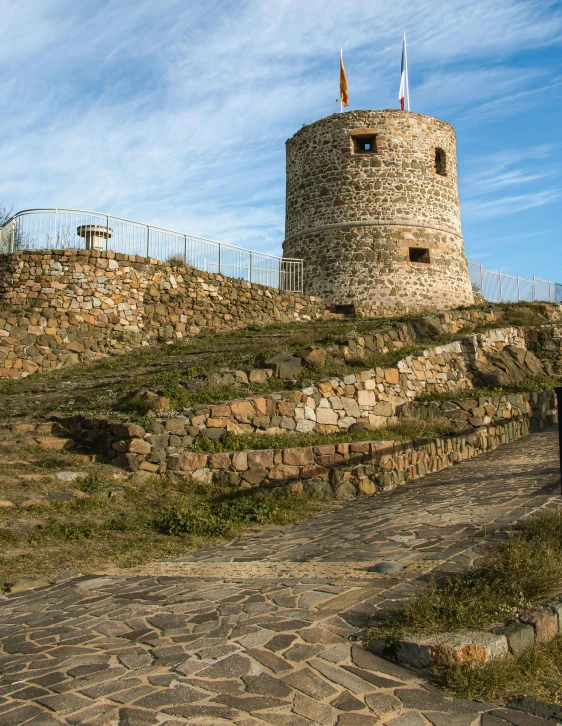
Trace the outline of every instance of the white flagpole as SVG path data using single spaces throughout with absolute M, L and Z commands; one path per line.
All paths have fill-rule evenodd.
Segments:
M 405 90 L 406 92 L 407 110 L 410 111 L 409 85 L 408 63 L 407 56 L 406 34 L 404 31 L 404 46 L 405 64 L 406 86 Z
M 341 70 L 343 62 L 343 49 L 341 49 L 340 52 L 340 75 L 339 73 L 340 81 L 340 93 L 339 91 L 340 99 L 340 113 L 343 113 L 343 103 L 341 91 Z

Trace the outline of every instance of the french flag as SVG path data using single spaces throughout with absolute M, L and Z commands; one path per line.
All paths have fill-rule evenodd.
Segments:
M 407 110 L 409 110 L 409 98 L 408 75 L 406 40 L 406 35 L 404 32 L 401 65 L 401 76 L 399 94 L 399 99 L 402 111 L 405 107 L 405 101 L 407 101 Z

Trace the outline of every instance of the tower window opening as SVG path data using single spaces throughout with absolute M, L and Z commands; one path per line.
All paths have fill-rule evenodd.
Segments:
M 352 137 L 353 143 L 353 150 L 355 154 L 371 154 L 376 153 L 376 135 L 371 134 L 369 135 L 355 135 Z
M 409 248 L 409 261 L 411 262 L 429 264 L 431 263 L 429 249 L 421 248 Z
M 435 170 L 437 174 L 443 176 L 447 176 L 447 167 L 446 152 L 440 148 L 435 148 Z

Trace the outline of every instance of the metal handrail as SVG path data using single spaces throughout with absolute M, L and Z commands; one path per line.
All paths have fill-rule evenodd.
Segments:
M 302 274 L 303 260 L 295 258 L 285 258 L 180 232 L 162 227 L 144 224 L 133 220 L 95 211 L 69 208 L 34 208 L 19 211 L 11 216 L 0 228 L 0 251 L 12 252 L 18 249 L 50 249 L 80 247 L 85 244 L 86 248 L 119 251 L 163 260 L 177 257 L 196 268 L 244 279 L 291 292 L 302 292 Z M 78 241 L 77 236 L 84 237 L 84 242 Z
M 108 217 L 113 220 L 141 226 L 171 234 L 184 235 L 185 233 L 158 226 L 145 224 L 137 221 L 115 216 L 115 215 L 89 210 L 56 207 L 58 208 L 33 208 L 19 211 L 10 217 L 4 224 L 0 226 L 0 232 L 13 220 L 28 213 L 53 212 L 65 212 L 89 215 L 103 217 Z M 248 248 L 241 247 L 201 237 L 196 235 L 188 234 L 188 237 L 225 248 L 240 250 L 273 259 L 283 259 L 296 261 L 301 258 L 281 258 L 277 256 L 255 251 Z
M 531 279 L 524 278 L 518 275 L 511 275 L 498 271 L 484 270 L 482 263 L 468 261 L 469 273 L 473 288 L 491 302 L 520 302 L 545 301 L 557 303 L 562 303 L 562 284 L 552 280 L 539 278 L 535 276 Z

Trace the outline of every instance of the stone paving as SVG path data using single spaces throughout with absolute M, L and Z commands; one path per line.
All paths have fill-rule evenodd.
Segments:
M 527 437 L 482 457 L 376 497 L 364 497 L 293 525 L 271 528 L 242 539 L 129 571 L 82 577 L 35 591 L 0 598 L 0 726 L 75 724 L 139 726 L 192 724 L 202 726 L 310 726 L 317 724 L 344 726 L 469 726 L 480 722 L 485 726 L 538 726 L 554 722 L 488 704 L 448 699 L 418 675 L 370 654 L 357 642 L 365 626 L 421 589 L 430 570 L 437 574 L 465 569 L 489 542 L 502 539 L 517 520 L 543 507 L 558 506 L 557 432 L 551 430 Z M 405 569 L 389 575 L 367 573 L 366 567 L 381 560 L 399 561 Z

